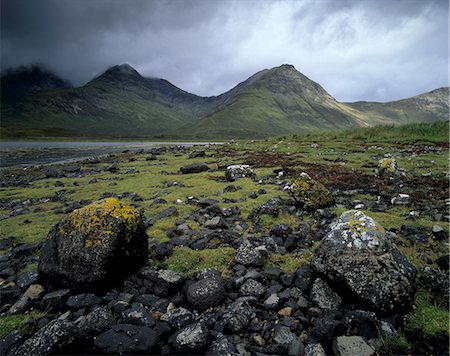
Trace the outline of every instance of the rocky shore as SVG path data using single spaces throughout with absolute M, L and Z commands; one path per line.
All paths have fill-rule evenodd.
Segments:
M 147 151 L 128 151 L 64 166 L 45 166 L 2 172 L 1 224 L 10 229 L 8 222 L 18 219 L 27 227 L 36 224 L 35 216 L 43 218 L 46 234 L 29 232 L 29 240 L 21 239 L 19 226 L 13 235 L 0 238 L 0 323 L 2 355 L 87 354 L 325 355 L 428 354 L 448 354 L 448 328 L 428 330 L 425 325 L 442 325 L 442 315 L 448 314 L 448 251 L 446 247 L 448 216 L 446 177 L 430 177 L 405 169 L 397 162 L 405 152 L 416 152 L 409 147 L 390 148 L 390 155 L 373 154 L 381 149 L 366 147 L 362 154 L 368 158 L 359 162 L 360 170 L 338 163 L 352 158 L 348 148 L 343 148 L 338 161 L 315 163 L 321 149 L 314 145 L 302 147 L 297 156 L 276 147 L 232 144 L 214 147 L 164 147 Z M 423 146 L 414 159 L 427 154 L 441 155 L 442 149 Z M 28 199 L 11 199 L 23 192 L 32 193 Z M 125 184 L 135 190 L 121 191 Z M 424 312 L 431 320 L 421 322 Z

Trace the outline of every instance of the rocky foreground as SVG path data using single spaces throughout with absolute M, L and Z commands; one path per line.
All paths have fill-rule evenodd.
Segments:
M 0 310 L 4 321 L 23 316 L 23 325 L 6 335 L 1 344 L 1 355 L 98 354 L 324 355 L 367 355 L 401 353 L 427 354 L 447 354 L 448 331 L 431 335 L 407 326 L 418 315 L 418 296 L 427 291 L 434 304 L 448 311 L 448 255 L 437 247 L 447 239 L 447 232 L 439 227 L 412 227 L 407 219 L 400 229 L 386 229 L 365 210 L 364 202 L 350 199 L 349 189 L 329 189 L 310 174 L 293 168 L 287 161 L 278 161 L 282 155 L 268 154 L 241 163 L 224 166 L 195 162 L 180 166 L 179 175 L 189 177 L 216 171 L 215 179 L 223 182 L 225 191 L 236 192 L 245 181 L 255 182 L 262 187 L 247 198 L 252 200 L 269 195 L 244 214 L 239 205 L 240 201 L 229 198 L 224 207 L 216 196 L 186 197 L 150 216 L 139 210 L 142 199 L 137 193 L 107 194 L 97 201 L 65 202 L 66 210 L 44 239 L 33 243 L 16 243 L 14 238 L 2 238 L 0 246 L 5 252 L 0 258 Z M 377 160 L 373 177 L 378 185 L 367 184 L 360 192 L 377 191 L 378 199 L 370 204 L 373 212 L 387 211 L 391 206 L 408 206 L 412 197 L 406 193 L 386 191 L 386 186 L 407 187 L 409 183 L 393 158 Z M 20 177 L 11 173 L 3 184 L 17 186 L 42 179 L 60 179 L 65 176 L 87 177 L 91 185 L 96 183 L 90 173 L 74 165 L 60 169 L 46 167 L 35 169 Z M 405 240 L 428 246 L 431 252 L 420 257 L 424 263 L 419 264 L 406 253 Z M 177 221 L 165 229 L 168 239 L 158 239 L 148 235 L 152 227 L 174 215 Z M 190 159 L 203 159 L 206 155 L 204 150 L 186 152 L 183 148 L 163 149 L 171 155 L 189 154 Z M 153 162 L 161 152 L 126 153 L 126 158 L 146 156 L 146 162 Z M 113 174 L 120 170 L 120 162 L 108 162 L 102 169 Z M 211 267 L 203 263 L 211 250 L 215 259 L 225 261 Z M 253 167 L 280 167 L 261 177 Z M 177 210 L 181 204 L 189 205 L 191 212 L 180 217 Z M 280 193 L 274 196 L 265 190 L 272 184 Z M 151 204 L 167 205 L 166 199 L 158 197 Z M 36 266 L 25 272 L 22 267 L 37 262 Z M 193 263 L 191 251 L 199 251 Z M 286 215 L 296 223 L 285 223 Z M 230 155 L 229 146 L 220 149 Z M 318 172 L 317 167 L 311 166 L 309 172 Z M 285 268 L 294 259 L 294 268 Z M 423 200 L 418 199 L 415 206 L 422 206 Z M 188 269 L 189 264 L 202 267 Z

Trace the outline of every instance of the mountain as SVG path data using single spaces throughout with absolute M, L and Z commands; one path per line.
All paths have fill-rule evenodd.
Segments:
M 8 70 L 1 78 L 1 93 L 2 97 L 23 95 L 27 93 L 44 90 L 57 89 L 70 88 L 71 84 L 67 81 L 60 78 L 48 70 L 37 65 L 33 65 L 31 66 L 23 66 L 13 69 Z
M 253 138 L 356 126 L 438 120 L 446 120 L 448 116 L 448 88 L 443 88 L 411 98 L 388 103 L 372 103 L 368 102 L 342 103 L 337 101 L 319 85 L 305 76 L 289 64 L 258 72 L 229 91 L 218 96 L 202 97 L 186 92 L 163 79 L 142 77 L 132 66 L 124 64 L 112 67 L 83 86 L 76 88 L 70 87 L 66 81 L 47 71 L 33 69 L 38 75 L 25 76 L 19 71 L 10 71 L 1 78 L 2 91 L 1 104 L 1 131 L 3 137 L 14 136 L 128 137 L 147 138 L 155 137 L 204 138 Z

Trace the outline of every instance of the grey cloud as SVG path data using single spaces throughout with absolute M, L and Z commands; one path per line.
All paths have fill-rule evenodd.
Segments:
M 80 86 L 113 64 L 129 63 L 145 76 L 153 76 L 165 78 L 183 89 L 201 95 L 216 95 L 228 90 L 257 71 L 286 63 L 294 64 L 297 69 L 320 84 L 340 101 L 366 100 L 394 100 L 448 85 L 448 2 L 444 0 L 427 1 L 415 0 L 323 0 L 274 1 L 192 0 L 135 0 L 131 1 L 111 0 L 1 0 L 1 68 L 39 62 Z

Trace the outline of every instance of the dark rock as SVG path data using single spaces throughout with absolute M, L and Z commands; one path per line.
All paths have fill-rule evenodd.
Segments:
M 181 173 L 184 174 L 199 173 L 204 172 L 209 170 L 209 166 L 207 164 L 203 163 L 196 163 L 198 164 L 194 164 L 183 166 L 180 169 Z
M 448 271 L 449 269 L 449 265 L 450 255 L 446 254 L 448 255 L 443 255 L 438 258 L 436 262 L 438 266 L 441 270 Z
M 45 242 L 39 262 L 38 268 L 41 278 L 49 283 L 76 288 L 100 288 L 120 283 L 123 279 L 145 264 L 147 260 L 148 240 L 140 213 L 135 209 L 121 203 L 115 199 L 109 198 L 77 210 L 52 228 Z
M 70 350 L 71 345 L 76 341 L 77 335 L 77 331 L 69 321 L 57 319 L 49 323 L 18 347 L 13 349 L 11 353 L 14 355 L 28 356 L 26 355 L 43 355 L 60 353 L 64 353 Z
M 289 225 L 285 224 L 280 224 L 272 226 L 270 233 L 278 237 L 286 237 L 292 233 L 292 229 Z
M 155 320 L 145 308 L 141 306 L 137 305 L 133 305 L 131 308 L 127 309 L 121 313 L 120 317 L 119 324 L 130 324 L 134 325 L 141 326 L 153 327 L 155 324 Z
M 44 306 L 45 307 L 49 307 L 53 310 L 60 310 L 63 306 L 67 297 L 69 294 L 70 290 L 68 289 L 61 289 L 44 295 L 42 302 Z
M 78 309 L 92 306 L 96 304 L 99 304 L 102 300 L 98 297 L 96 295 L 89 293 L 91 294 L 80 294 L 69 297 L 67 301 L 67 306 L 74 309 Z
M 251 319 L 254 312 L 253 308 L 248 302 L 253 299 L 246 297 L 238 299 L 227 307 L 223 315 L 222 319 L 225 325 L 230 331 L 235 332 L 239 332 L 249 325 Z
M 189 154 L 188 158 L 192 159 L 195 158 L 205 157 L 206 155 L 205 151 L 203 150 L 196 150 L 198 151 L 194 151 Z
M 448 232 L 438 225 L 434 225 L 432 229 L 433 237 L 438 240 L 448 240 L 449 236 Z
M 244 296 L 257 296 L 255 297 L 262 295 L 266 292 L 266 288 L 259 282 L 253 279 L 247 279 L 240 289 L 240 294 Z
M 314 281 L 311 291 L 311 300 L 317 304 L 321 309 L 330 310 L 338 310 L 341 304 L 342 300 L 337 293 L 333 292 L 326 282 L 319 278 Z
M 315 252 L 312 261 L 312 265 L 317 272 L 323 275 L 352 294 L 366 307 L 383 312 L 389 312 L 401 308 L 406 308 L 410 305 L 414 289 L 415 269 L 406 259 L 391 243 L 383 228 L 372 219 L 359 211 L 348 211 L 342 214 L 340 218 Z
M 107 330 L 114 322 L 112 315 L 106 309 L 102 308 L 96 308 L 88 314 L 84 316 L 79 317 L 74 323 L 78 330 L 81 335 L 85 338 L 93 337 Z
M 278 278 L 281 274 L 282 272 L 280 268 L 278 267 L 266 267 L 263 272 L 266 277 L 266 278 L 271 279 L 278 280 Z
M 278 325 L 275 329 L 273 340 L 275 343 L 284 345 L 287 347 L 292 342 L 297 339 L 296 335 L 291 331 L 289 327 L 280 325 Z
M 195 317 L 193 313 L 186 309 L 181 307 L 179 307 L 163 315 L 161 318 L 162 321 L 166 321 L 171 327 L 175 329 L 179 329 L 185 327 L 185 326 L 190 324 L 194 321 Z
M 125 324 L 117 324 L 107 331 L 100 335 L 95 340 L 95 345 L 105 353 L 114 354 L 146 353 L 152 353 L 152 349 L 158 343 L 158 336 L 156 332 L 148 327 Z
M 38 272 L 35 270 L 27 272 L 21 274 L 18 278 L 16 283 L 19 287 L 23 289 L 27 288 L 32 284 L 37 282 L 38 276 Z
M 177 333 L 175 337 L 174 344 L 175 348 L 181 352 L 187 353 L 200 351 L 204 349 L 209 345 L 210 339 L 210 332 L 203 323 L 196 323 L 188 326 L 184 328 Z
M 226 297 L 225 286 L 220 273 L 216 270 L 207 270 L 200 273 L 201 277 L 199 281 L 189 284 L 186 293 L 188 301 L 196 308 L 203 310 L 219 305 Z
M 287 355 L 292 356 L 299 356 L 304 355 L 305 346 L 304 345 L 298 338 L 296 338 L 290 342 L 288 346 Z
M 170 206 L 159 213 L 154 217 L 152 218 L 155 220 L 159 220 L 172 216 L 178 216 L 178 211 L 175 206 Z
M 221 333 L 219 333 L 216 338 L 212 343 L 207 355 L 214 356 L 212 355 L 234 356 L 238 356 L 237 350 L 233 344 L 226 336 Z
M 328 349 L 331 345 L 331 341 L 335 336 L 340 335 L 344 332 L 345 328 L 344 323 L 339 319 L 339 315 L 331 313 L 322 318 L 315 321 L 313 327 L 309 331 L 308 339 L 308 343 L 320 343 Z
M 64 166 L 63 169 L 64 172 L 71 173 L 75 173 L 80 172 L 81 168 L 80 166 Z
M 204 227 L 212 229 L 226 229 L 227 227 L 227 225 L 225 221 L 222 217 L 218 216 L 216 216 L 211 219 L 206 221 L 204 225 Z
M 304 352 L 304 356 L 326 356 L 326 354 L 321 344 L 319 343 L 311 343 L 307 345 Z
M 263 258 L 260 252 L 254 248 L 248 239 L 244 239 L 244 240 L 238 249 L 235 256 L 235 261 L 245 266 L 255 265 L 256 266 L 261 266 L 263 262 Z
M 279 204 L 280 206 L 281 200 L 278 198 L 273 198 L 268 201 L 260 205 L 253 209 L 249 215 L 250 220 L 251 219 L 258 219 L 262 215 L 267 215 L 271 216 L 275 218 L 279 216 L 278 215 L 280 210 Z
M 0 239 L 0 250 L 2 250 L 7 249 L 12 247 L 14 243 L 14 238 L 12 237 L 8 237 Z

